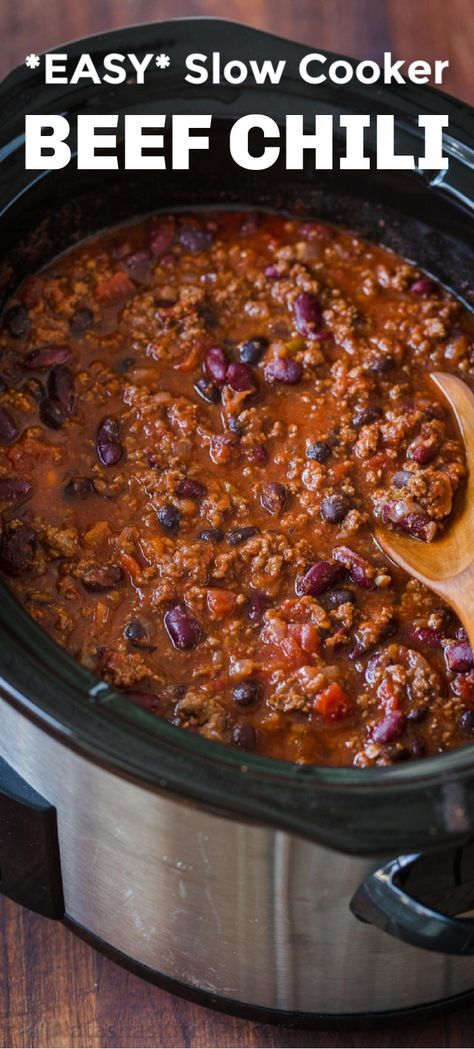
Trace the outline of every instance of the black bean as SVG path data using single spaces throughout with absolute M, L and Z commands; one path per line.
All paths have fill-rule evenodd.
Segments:
M 458 726 L 463 735 L 470 737 L 474 736 L 474 710 L 464 710 L 458 720 Z
M 214 382 L 201 378 L 194 383 L 194 388 L 201 398 L 207 402 L 207 403 L 216 404 L 221 400 L 221 390 Z
M 323 464 L 327 462 L 331 456 L 332 450 L 329 444 L 323 441 L 316 441 L 307 445 L 306 450 L 306 457 L 311 460 L 314 460 L 321 464 Z
M 9 502 L 18 502 L 27 498 L 32 493 L 32 486 L 30 482 L 25 479 L 10 477 L 0 477 L 0 501 Z
M 255 364 L 259 362 L 268 344 L 268 340 L 265 337 L 257 336 L 242 344 L 239 351 L 240 360 L 244 363 L 249 364 Z
M 109 590 L 114 589 L 122 582 L 124 574 L 122 568 L 118 565 L 100 565 L 97 564 L 88 566 L 81 577 L 82 584 L 86 590 L 93 593 L 98 592 L 105 592 Z
M 28 333 L 30 329 L 30 322 L 27 308 L 22 305 L 16 305 L 9 308 L 6 312 L 3 319 L 3 327 L 11 337 L 17 339 L 25 337 Z
M 224 538 L 224 533 L 221 529 L 217 528 L 210 528 L 202 530 L 199 534 L 199 539 L 206 542 L 213 542 L 217 543 L 221 542 Z
M 60 429 L 64 424 L 67 418 L 67 414 L 59 402 L 51 397 L 47 397 L 42 400 L 39 405 L 39 415 L 43 424 L 53 429 Z
M 126 626 L 124 630 L 124 637 L 133 647 L 141 649 L 151 649 L 149 634 L 143 624 L 138 620 L 131 620 Z
M 262 686 L 256 679 L 248 679 L 238 684 L 233 690 L 233 696 L 238 705 L 245 708 L 254 707 L 258 704 L 262 694 Z
M 181 517 L 180 511 L 172 504 L 166 504 L 158 508 L 157 513 L 158 522 L 165 531 L 170 534 L 173 535 L 177 533 L 179 528 Z
M 71 479 L 64 487 L 64 493 L 66 497 L 70 498 L 83 500 L 87 498 L 96 491 L 93 479 L 83 476 L 79 476 Z
M 330 523 L 339 523 L 343 521 L 351 508 L 351 503 L 343 494 L 332 494 L 324 497 L 322 501 L 320 510 L 322 519 Z
M 0 407 L 0 444 L 9 444 L 16 440 L 19 434 L 17 424 L 13 416 L 8 409 L 4 407 Z
M 352 426 L 357 429 L 373 423 L 381 418 L 383 414 L 381 409 L 377 406 L 368 406 L 356 410 L 352 419 Z
M 164 614 L 164 625 L 171 640 L 175 648 L 182 650 L 188 650 L 196 646 L 200 638 L 201 633 L 199 624 L 187 611 L 184 605 L 177 603 Z
M 85 307 L 76 310 L 72 316 L 69 323 L 71 332 L 74 336 L 78 336 L 84 333 L 94 322 L 94 316 L 91 310 Z
M 115 367 L 118 374 L 124 374 L 134 367 L 135 363 L 135 359 L 131 357 L 126 357 L 118 360 Z
M 288 491 L 286 487 L 278 482 L 270 482 L 263 486 L 260 495 L 260 501 L 262 506 L 267 512 L 273 516 L 280 514 L 284 508 L 288 498 Z
M 354 604 L 356 601 L 356 597 L 353 591 L 348 588 L 342 587 L 331 591 L 330 591 L 327 597 L 327 603 L 330 608 L 336 608 L 343 604 L 348 604 L 346 603 Z
M 33 530 L 26 525 L 22 524 L 16 527 L 9 527 L 4 530 L 0 539 L 0 570 L 9 576 L 15 577 L 32 571 L 35 565 L 36 545 L 36 536 Z
M 229 532 L 227 536 L 227 543 L 232 546 L 239 545 L 245 542 L 259 532 L 258 528 L 250 526 L 235 529 Z
M 232 734 L 232 741 L 235 746 L 250 751 L 255 751 L 257 744 L 257 735 L 253 726 L 248 723 L 243 723 L 245 724 L 236 725 Z
M 106 466 L 112 466 L 117 464 L 122 459 L 123 453 L 123 447 L 120 438 L 120 427 L 118 421 L 110 415 L 103 418 L 98 428 L 96 446 L 99 459 Z

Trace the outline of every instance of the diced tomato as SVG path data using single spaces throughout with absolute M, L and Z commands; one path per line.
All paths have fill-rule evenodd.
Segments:
M 333 683 L 316 695 L 314 702 L 314 708 L 316 712 L 332 720 L 339 720 L 350 715 L 353 709 L 353 704 L 351 698 L 337 682 Z
M 121 566 L 129 575 L 133 581 L 137 581 L 142 576 L 142 570 L 136 559 L 132 556 L 126 553 L 121 553 L 119 556 L 119 561 Z
M 98 301 L 106 305 L 114 303 L 130 295 L 134 290 L 134 285 L 125 272 L 119 271 L 110 277 L 103 280 L 97 285 L 95 296 Z
M 236 595 L 231 591 L 219 588 L 212 588 L 207 590 L 207 602 L 209 610 L 213 618 L 220 619 L 230 614 L 234 611 L 236 603 Z
M 319 634 L 317 628 L 312 622 L 307 623 L 292 623 L 288 624 L 288 635 L 296 640 L 302 651 L 309 655 L 319 651 Z

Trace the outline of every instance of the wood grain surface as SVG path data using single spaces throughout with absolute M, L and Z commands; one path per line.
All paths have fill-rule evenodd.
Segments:
M 204 1047 L 421 1047 L 471 1047 L 474 1039 L 474 1008 L 400 1027 L 388 1026 L 370 1031 L 297 1031 L 241 1021 L 188 1003 L 147 984 L 100 955 L 58 923 L 50 922 L 0 898 L 0 1046 L 5 1047 Z M 399 58 L 450 59 L 445 90 L 473 102 L 472 55 L 472 0 L 345 0 L 228 0 L 224 3 L 186 0 L 0 0 L 0 76 L 30 52 L 50 48 L 64 41 L 116 27 L 170 17 L 195 15 L 222 16 L 257 26 L 311 45 L 378 60 L 387 49 Z

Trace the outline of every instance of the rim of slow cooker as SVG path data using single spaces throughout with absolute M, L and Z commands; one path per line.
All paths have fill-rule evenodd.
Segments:
M 181 729 L 135 705 L 95 677 L 47 635 L 1 583 L 3 595 L 0 628 L 0 695 L 60 741 L 92 760 L 151 789 L 166 790 L 219 812 L 281 827 L 347 852 L 374 853 L 430 846 L 469 836 L 470 822 L 452 820 L 453 805 L 474 811 L 474 782 L 473 745 L 399 765 L 368 769 L 299 765 L 237 750 Z M 86 37 L 57 47 L 91 51 L 126 37 L 131 50 L 130 36 L 176 30 L 195 22 L 272 41 L 286 47 L 307 49 L 301 44 L 228 20 L 205 17 L 148 23 Z M 469 106 L 437 90 L 406 84 L 403 89 L 405 99 L 416 105 L 420 95 L 442 99 L 460 114 L 472 112 Z M 0 93 L 8 93 L 26 79 L 24 69 L 16 67 L 0 85 Z M 419 787 L 417 812 L 414 817 L 413 786 Z M 414 826 L 401 830 L 400 820 L 409 816 Z M 367 88 L 357 83 L 350 88 L 366 97 Z M 384 86 L 374 90 L 393 96 L 400 93 Z M 28 76 L 28 93 L 40 78 Z M 323 50 L 324 54 L 336 58 L 345 57 Z M 347 806 L 347 791 L 351 791 L 351 807 Z M 455 787 L 455 794 L 450 801 L 450 788 Z

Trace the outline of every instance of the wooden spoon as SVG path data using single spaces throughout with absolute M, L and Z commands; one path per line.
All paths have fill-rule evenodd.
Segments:
M 375 538 L 382 550 L 393 562 L 423 583 L 442 598 L 454 609 L 467 633 L 471 646 L 474 647 L 474 394 L 461 379 L 446 373 L 434 373 L 431 378 L 450 404 L 458 423 L 466 448 L 468 475 L 463 505 L 441 538 L 430 543 L 414 539 L 383 527 L 375 528 Z

